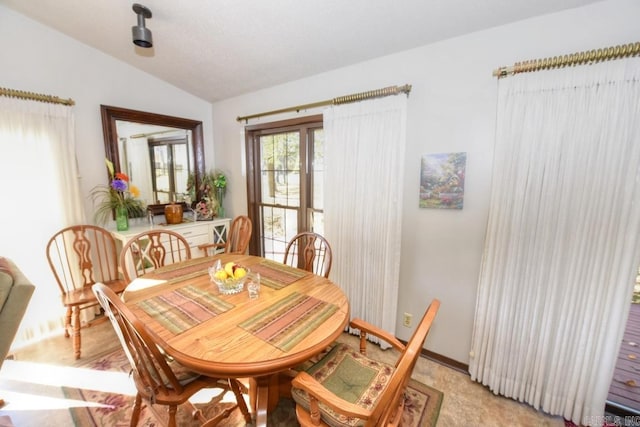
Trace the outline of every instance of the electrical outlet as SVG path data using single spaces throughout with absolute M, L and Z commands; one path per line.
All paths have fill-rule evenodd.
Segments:
M 412 321 L 412 314 L 408 313 L 405 312 L 404 315 L 403 321 L 403 325 L 406 327 L 411 327 Z

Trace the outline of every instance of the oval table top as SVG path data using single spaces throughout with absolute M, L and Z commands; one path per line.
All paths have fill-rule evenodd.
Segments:
M 127 289 L 123 297 L 128 307 L 159 337 L 167 344 L 166 351 L 179 362 L 192 370 L 208 375 L 232 377 L 256 377 L 273 374 L 295 366 L 322 351 L 342 333 L 349 320 L 349 302 L 343 291 L 335 284 L 326 278 L 259 257 L 233 254 L 219 254 L 211 257 L 194 259 L 164 267 L 133 281 Z M 229 295 L 221 294 L 215 283 L 211 282 L 207 271 L 219 258 L 223 264 L 231 261 L 248 268 L 252 273 L 261 272 L 261 286 L 259 298 L 250 300 L 246 289 L 239 293 Z

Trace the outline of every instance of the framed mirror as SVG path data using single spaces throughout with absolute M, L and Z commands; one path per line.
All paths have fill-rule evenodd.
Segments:
M 174 201 L 182 201 L 180 195 L 186 193 L 187 178 L 192 175 L 195 180 L 194 202 L 201 196 L 197 190 L 205 172 L 202 122 L 194 120 L 104 105 L 101 105 L 101 113 L 106 157 L 113 162 L 116 171 L 126 173 L 141 191 L 141 198 L 149 205 L 160 205 Z

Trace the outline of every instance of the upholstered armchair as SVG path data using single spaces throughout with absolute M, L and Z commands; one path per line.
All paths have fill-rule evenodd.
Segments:
M 3 331 L 0 335 L 0 369 L 9 352 L 10 348 L 35 288 L 13 262 L 7 258 L 0 257 L 0 331 Z M 5 403 L 0 397 L 0 407 Z

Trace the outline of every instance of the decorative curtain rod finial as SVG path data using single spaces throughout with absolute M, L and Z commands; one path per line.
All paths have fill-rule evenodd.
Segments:
M 597 49 L 552 57 L 516 62 L 513 66 L 501 67 L 493 71 L 493 76 L 500 78 L 515 74 L 550 69 L 561 68 L 569 66 L 590 64 L 605 61 L 640 55 L 640 41 L 628 44 L 605 48 Z
M 0 87 L 0 96 L 12 97 L 21 99 L 32 100 L 49 103 L 66 105 L 71 106 L 75 105 L 75 101 L 72 99 L 64 99 L 57 96 L 42 94 L 31 92 Z

